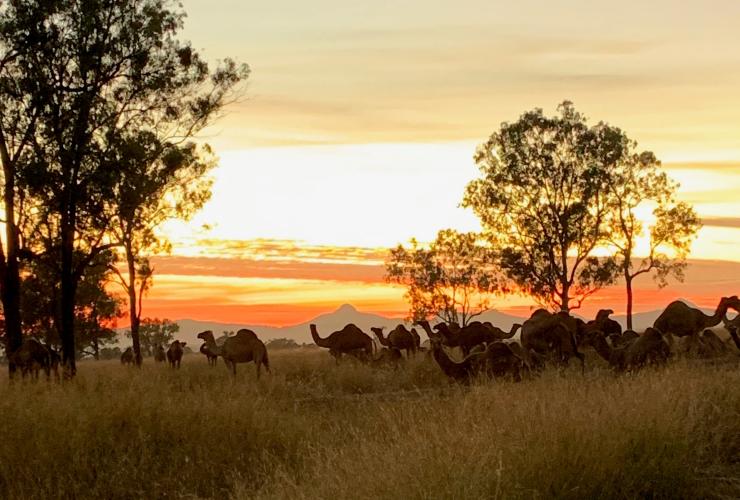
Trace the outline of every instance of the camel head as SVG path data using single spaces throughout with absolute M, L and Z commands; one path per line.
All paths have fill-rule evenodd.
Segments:
M 607 319 L 611 314 L 614 314 L 614 311 L 611 309 L 602 309 L 600 310 L 599 310 L 596 316 L 596 321 Z
M 214 340 L 214 336 L 213 331 L 209 330 L 207 330 L 197 334 L 197 338 L 202 340 L 205 341 Z
M 385 328 L 386 327 L 371 327 L 370 330 L 374 333 L 382 335 Z
M 728 297 L 723 297 L 720 303 L 720 307 L 725 308 L 723 309 L 731 308 L 740 313 L 740 299 L 735 295 Z

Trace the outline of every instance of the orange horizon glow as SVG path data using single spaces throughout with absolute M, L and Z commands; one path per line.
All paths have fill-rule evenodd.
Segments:
M 654 310 L 679 297 L 712 308 L 722 295 L 736 294 L 740 277 L 740 199 L 740 92 L 740 33 L 736 25 L 740 2 L 725 0 L 710 10 L 703 1 L 687 1 L 678 9 L 670 1 L 602 3 L 575 0 L 565 5 L 556 2 L 520 3 L 473 0 L 465 4 L 413 0 L 397 3 L 321 0 L 318 4 L 291 0 L 245 4 L 231 0 L 184 0 L 186 37 L 211 61 L 232 57 L 250 64 L 252 71 L 244 99 L 227 107 L 225 115 L 198 139 L 211 144 L 220 160 L 213 174 L 213 197 L 191 222 L 171 222 L 162 231 L 174 244 L 173 255 L 154 257 L 155 283 L 144 303 L 144 316 L 272 325 L 294 325 L 349 302 L 362 311 L 405 316 L 403 289 L 383 282 L 385 250 L 414 237 L 423 242 L 432 241 L 439 229 L 480 230 L 477 218 L 459 206 L 466 184 L 479 174 L 472 159 L 476 147 L 501 125 L 538 106 L 550 113 L 567 98 L 594 123 L 603 120 L 621 128 L 645 150 L 654 151 L 669 175 L 682 184 L 677 197 L 693 205 L 705 223 L 692 247 L 686 280 L 659 291 L 649 277 L 636 281 L 635 311 Z M 602 306 L 624 311 L 624 293 L 619 286 L 607 288 L 589 299 L 579 314 L 589 315 Z M 534 303 L 519 296 L 494 300 L 497 309 L 527 315 Z

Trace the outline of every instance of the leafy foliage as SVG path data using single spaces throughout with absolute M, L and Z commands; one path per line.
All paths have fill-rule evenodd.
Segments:
M 425 319 L 436 316 L 445 321 L 465 325 L 473 318 L 489 308 L 494 294 L 504 291 L 502 276 L 500 275 L 495 252 L 476 233 L 461 233 L 448 229 L 439 232 L 435 241 L 425 248 L 413 239 L 409 248 L 400 245 L 391 250 L 386 262 L 386 277 L 388 281 L 403 285 L 407 288 L 406 297 L 410 304 L 410 317 L 415 320 Z
M 178 324 L 167 319 L 145 318 L 141 322 L 139 332 L 140 336 L 142 355 L 153 355 L 153 349 L 158 345 L 166 346 L 174 340 L 174 336 L 179 330 Z M 126 331 L 126 336 L 131 338 L 131 331 Z
M 483 224 L 486 236 L 501 249 L 501 267 L 521 290 L 548 306 L 566 311 L 580 307 L 584 300 L 600 288 L 613 282 L 617 268 L 613 259 L 595 257 L 593 251 L 602 244 L 606 236 L 604 221 L 609 210 L 608 185 L 611 168 L 625 155 L 622 130 L 602 123 L 589 127 L 585 118 L 567 101 L 558 106 L 559 116 L 547 117 L 540 108 L 526 113 L 513 123 L 506 123 L 476 150 L 475 159 L 482 177 L 472 181 L 467 188 L 462 205 L 472 208 Z
M 628 327 L 632 328 L 632 281 L 639 275 L 652 273 L 660 288 L 666 286 L 671 277 L 683 282 L 687 258 L 692 242 L 701 226 L 698 216 L 689 204 L 674 200 L 678 185 L 669 178 L 666 173 L 659 170 L 660 163 L 652 152 L 635 153 L 636 143 L 625 140 L 625 150 L 629 151 L 615 167 L 611 175 L 609 184 L 611 208 L 607 221 L 608 243 L 614 248 L 617 265 L 625 280 L 627 291 L 627 315 Z M 654 220 L 646 226 L 638 211 L 651 207 Z M 646 248 L 639 248 L 640 239 L 648 238 Z M 637 257 L 638 251 L 643 256 Z

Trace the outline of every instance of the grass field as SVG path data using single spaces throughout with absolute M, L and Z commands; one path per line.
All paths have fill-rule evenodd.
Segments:
M 186 356 L 181 370 L 174 371 L 147 360 L 142 370 L 123 367 L 117 362 L 81 362 L 77 380 L 63 384 L 40 382 L 0 383 L 0 498 L 467 498 L 740 498 L 740 364 L 737 357 L 715 364 L 678 360 L 665 369 L 646 371 L 634 376 L 615 377 L 588 352 L 585 377 L 576 369 L 562 373 L 551 371 L 525 383 L 479 383 L 466 388 L 449 384 L 432 361 L 419 357 L 397 372 L 347 364 L 336 368 L 325 351 L 271 352 L 273 373 L 256 382 L 253 365 L 242 365 L 234 382 L 222 365 L 210 369 L 201 355 Z

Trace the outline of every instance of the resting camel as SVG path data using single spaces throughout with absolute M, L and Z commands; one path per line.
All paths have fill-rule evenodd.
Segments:
M 522 373 L 527 367 L 526 361 L 516 351 L 512 346 L 500 341 L 496 341 L 489 344 L 483 349 L 470 354 L 460 362 L 456 362 L 448 357 L 442 346 L 442 339 L 434 336 L 431 340 L 432 355 L 445 374 L 456 381 L 466 383 L 479 374 L 494 378 L 511 378 L 515 381 L 521 381 Z M 480 349 L 480 345 L 475 348 Z
M 187 342 L 183 342 L 175 340 L 171 344 L 166 353 L 167 360 L 172 368 L 180 368 L 182 358 L 184 353 L 184 348 Z
M 705 329 L 718 325 L 725 318 L 728 308 L 732 307 L 737 310 L 740 308 L 740 299 L 736 296 L 722 297 L 716 309 L 714 314 L 710 316 L 705 314 L 701 310 L 689 306 L 681 301 L 675 301 L 669 304 L 656 320 L 652 326 L 667 336 L 667 340 L 672 343 L 672 336 L 682 337 L 689 336 L 696 336 Z
M 200 352 L 205 355 L 210 366 L 216 366 L 219 354 L 220 354 L 220 348 L 215 341 L 214 335 L 211 329 L 198 333 L 197 338 L 201 339 L 205 342 L 200 346 Z
M 269 358 L 265 345 L 256 335 L 252 330 L 246 329 L 240 329 L 235 335 L 226 339 L 220 349 L 220 355 L 223 357 L 225 365 L 231 370 L 234 376 L 236 376 L 236 364 L 254 361 L 256 366 L 256 376 L 259 381 L 261 373 L 261 366 L 264 365 L 267 372 L 270 373 Z M 213 335 L 211 331 L 211 340 Z
M 366 361 L 371 359 L 373 351 L 373 343 L 372 338 L 363 332 L 355 324 L 348 324 L 342 330 L 336 331 L 325 338 L 320 338 L 315 324 L 311 324 L 310 329 L 313 340 L 317 346 L 329 349 L 329 353 L 334 357 L 338 365 L 343 354 L 349 354 L 356 350 L 360 354 L 359 359 Z
M 585 371 L 585 357 L 578 349 L 575 337 L 578 327 L 578 322 L 565 312 L 551 313 L 543 309 L 539 309 L 522 325 L 521 344 L 524 350 L 530 353 L 540 367 L 542 359 L 550 359 L 561 365 L 566 365 L 571 357 L 577 357 L 581 363 L 582 372 Z
M 8 356 L 8 360 L 13 363 L 20 370 L 22 378 L 30 374 L 38 380 L 39 372 L 43 368 L 48 381 L 52 368 L 55 373 L 55 378 L 59 379 L 58 369 L 59 361 L 59 357 L 57 353 L 39 341 L 33 338 L 25 338 L 22 343 L 21 346 Z
M 734 343 L 739 350 L 740 348 L 740 338 L 737 333 L 740 326 L 740 315 L 737 315 L 734 319 L 730 320 L 726 319 L 727 318 L 723 319 L 724 325 L 728 331 Z
M 399 349 L 392 347 L 383 347 L 379 352 L 371 361 L 371 365 L 378 367 L 385 366 L 390 366 L 397 370 L 404 359 Z
M 132 347 L 127 347 L 121 355 L 120 360 L 123 365 L 135 365 L 135 355 Z
M 157 344 L 154 349 L 154 359 L 156 363 L 164 362 L 166 359 L 166 354 L 164 349 L 162 345 L 161 344 Z
M 665 364 L 670 356 L 670 349 L 659 330 L 649 327 L 637 340 L 623 347 L 615 348 L 609 346 L 604 335 L 599 332 L 590 332 L 588 340 L 600 356 L 606 360 L 615 371 L 621 372 L 637 370 L 649 364 Z
M 407 359 L 416 352 L 416 342 L 413 335 L 404 325 L 400 324 L 389 333 L 387 337 L 383 335 L 383 328 L 372 327 L 371 330 L 377 337 L 381 345 L 390 348 L 395 348 L 399 350 L 405 350 Z

